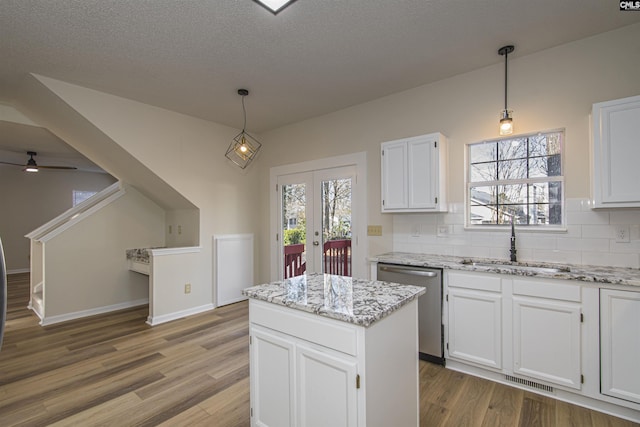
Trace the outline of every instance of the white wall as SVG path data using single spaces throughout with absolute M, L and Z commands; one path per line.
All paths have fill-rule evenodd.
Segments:
M 159 178 L 151 183 L 156 194 L 163 190 L 156 185 L 160 181 L 194 205 L 197 210 L 171 205 L 163 206 L 167 212 L 167 223 L 164 231 L 171 246 L 186 244 L 203 246 L 194 269 L 183 268 L 181 275 L 172 274 L 170 283 L 162 284 L 160 294 L 154 294 L 154 300 L 161 309 L 163 315 L 172 311 L 183 311 L 209 303 L 213 302 L 212 239 L 213 234 L 258 234 L 260 230 L 259 188 L 256 184 L 259 178 L 256 170 L 251 167 L 244 171 L 227 161 L 224 155 L 230 142 L 239 130 L 52 79 L 38 77 L 38 82 L 56 96 L 57 102 L 50 101 L 51 106 L 63 104 L 80 116 L 85 123 L 77 123 L 84 129 L 94 129 L 128 155 Z M 177 233 L 177 225 L 188 226 L 195 222 L 199 209 L 198 242 L 191 241 L 192 230 L 185 236 L 168 233 L 168 226 L 172 224 L 172 232 Z M 187 299 L 175 300 L 174 293 L 183 293 L 184 283 L 192 283 L 191 293 Z M 69 139 L 68 144 L 84 154 L 84 149 L 95 152 L 94 147 L 82 147 Z M 58 129 L 53 132 L 62 137 L 71 130 Z M 100 155 L 91 159 L 102 167 Z M 82 144 L 93 142 L 85 139 Z M 97 136 L 93 140 L 101 143 Z M 238 268 L 242 268 L 240 259 Z
M 164 231 L 165 215 L 163 209 L 131 187 L 127 187 L 124 195 L 45 243 L 45 314 L 47 318 L 144 300 L 149 297 L 148 276 L 129 271 L 125 251 L 130 248 L 156 247 L 164 245 Z
M 30 242 L 24 236 L 73 206 L 72 192 L 75 190 L 99 192 L 115 182 L 115 178 L 108 174 L 77 171 L 66 171 L 42 170 L 37 173 L 24 173 L 19 167 L 0 165 L 0 235 L 3 241 L 8 271 L 27 271 L 29 266 Z
M 474 71 L 265 133 L 262 135 L 265 151 L 261 161 L 263 176 L 268 176 L 269 167 L 366 150 L 368 162 L 368 223 L 383 225 L 383 237 L 369 237 L 369 253 L 373 255 L 394 249 L 433 251 L 431 244 L 414 246 L 400 245 L 393 238 L 396 224 L 409 222 L 403 215 L 380 214 L 380 142 L 439 131 L 449 137 L 448 191 L 454 216 L 440 221 L 459 224 L 460 207 L 464 200 L 464 144 L 498 137 L 498 117 L 504 101 L 504 61 L 494 52 L 487 52 L 496 56 L 496 65 Z M 519 58 L 517 52 L 509 58 L 509 107 L 513 109 L 516 134 L 560 128 L 566 129 L 565 163 L 566 197 L 574 200 L 570 206 L 590 197 L 589 154 L 589 116 L 592 103 L 640 94 L 640 54 L 630 41 L 640 39 L 640 25 L 637 24 Z M 532 258 L 548 258 L 549 251 L 558 250 L 559 244 L 523 237 L 521 250 Z M 575 215 L 568 215 L 570 229 L 581 238 L 584 228 Z M 638 246 L 629 246 L 628 266 L 638 266 Z M 438 220 L 427 214 L 410 218 L 419 223 L 430 224 Z M 482 232 L 465 232 L 473 235 L 464 240 L 483 240 L 487 235 Z M 262 206 L 268 206 L 269 189 L 263 184 Z M 263 271 L 269 268 L 265 257 L 261 257 Z M 266 218 L 262 223 L 262 230 L 269 230 Z M 633 213 L 628 221 L 640 223 Z M 575 255 L 567 254 L 568 260 L 577 261 Z M 580 261 L 593 260 L 592 256 L 581 257 Z M 572 225 L 581 225 L 579 232 Z M 425 235 L 432 229 L 425 226 Z M 400 227 L 399 232 L 403 234 L 407 230 Z M 268 247 L 262 242 L 262 252 Z M 574 240 L 570 245 L 580 245 Z

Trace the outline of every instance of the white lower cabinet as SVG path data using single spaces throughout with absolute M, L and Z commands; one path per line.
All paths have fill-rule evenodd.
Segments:
M 529 380 L 539 380 L 546 384 L 581 389 L 581 299 L 580 286 L 552 280 L 534 279 L 516 279 L 488 273 L 447 272 L 448 326 L 448 358 L 492 369 Z
M 251 426 L 286 427 L 290 426 L 309 427 L 354 427 L 419 426 L 418 320 L 417 299 L 409 303 L 368 327 L 364 327 L 261 301 L 250 299 L 249 306 L 250 328 L 250 370 Z
M 450 357 L 497 369 L 502 369 L 502 295 L 497 293 L 449 287 L 448 301 L 449 307 L 449 332 L 448 351 Z
M 571 388 L 580 389 L 581 380 L 580 315 L 580 305 L 575 303 L 517 296 L 513 296 L 513 373 Z
M 357 363 L 355 358 L 329 352 L 325 350 L 320 351 L 300 343 L 296 349 L 298 379 L 297 384 L 298 412 L 298 426 L 337 426 L 357 426 L 357 390 L 355 386 L 357 371 Z
M 601 394 L 640 404 L 640 292 L 601 289 L 600 294 L 601 312 L 600 316 L 601 338 Z
M 251 358 L 251 376 L 253 383 L 255 399 L 252 403 L 253 417 L 256 426 L 294 426 L 293 398 L 295 388 L 294 377 L 294 367 L 295 347 L 292 342 L 260 328 L 252 327 L 251 332 L 252 347 Z

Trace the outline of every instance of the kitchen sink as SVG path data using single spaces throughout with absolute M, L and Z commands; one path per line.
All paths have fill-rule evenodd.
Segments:
M 570 272 L 570 268 L 566 267 L 555 267 L 538 265 L 501 263 L 499 262 L 478 262 L 470 260 L 463 260 L 460 264 L 482 267 L 515 270 L 536 273 L 553 273 Z

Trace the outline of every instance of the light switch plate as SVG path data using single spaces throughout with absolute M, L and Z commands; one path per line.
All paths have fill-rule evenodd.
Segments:
M 368 225 L 367 228 L 367 235 L 370 236 L 382 236 L 382 226 L 380 225 Z

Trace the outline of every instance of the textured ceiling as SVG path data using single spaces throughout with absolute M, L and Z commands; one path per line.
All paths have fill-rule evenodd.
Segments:
M 516 44 L 516 57 L 640 21 L 640 13 L 620 12 L 617 0 L 298 0 L 276 16 L 251 0 L 0 0 L 0 102 L 11 104 L 17 81 L 29 71 L 238 128 L 242 126 L 241 103 L 236 90 L 242 87 L 251 90 L 246 100 L 248 117 L 247 130 L 258 133 L 503 61 L 496 50 L 504 44 Z

